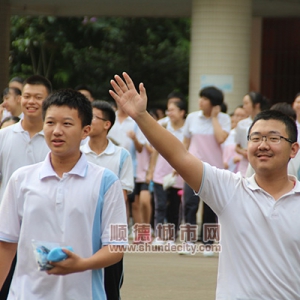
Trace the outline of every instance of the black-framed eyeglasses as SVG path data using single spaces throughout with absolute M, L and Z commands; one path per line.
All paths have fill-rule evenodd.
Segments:
M 93 115 L 93 119 L 98 119 L 104 121 L 109 121 L 106 119 L 102 118 L 95 115 Z
M 250 141 L 253 143 L 260 143 L 265 139 L 266 142 L 268 143 L 275 144 L 279 144 L 282 138 L 283 139 L 291 144 L 295 143 L 293 141 L 280 135 L 276 134 L 274 134 L 262 135 L 258 133 L 254 133 L 252 134 L 247 136 L 248 141 Z

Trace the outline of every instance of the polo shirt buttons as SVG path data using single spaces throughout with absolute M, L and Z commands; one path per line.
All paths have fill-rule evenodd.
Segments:
M 61 204 L 63 201 L 63 191 L 60 187 L 57 192 L 56 203 L 57 204 Z
M 277 218 L 279 215 L 277 211 L 276 210 L 275 208 L 271 214 L 272 219 L 273 218 Z

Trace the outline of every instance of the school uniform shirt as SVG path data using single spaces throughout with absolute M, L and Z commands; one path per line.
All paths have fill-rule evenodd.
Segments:
M 18 258 L 9 293 L 8 300 L 26 300 L 30 299 L 57 300 L 75 299 L 94 300 L 101 300 L 106 299 L 103 281 L 103 269 L 92 270 L 61 276 L 51 275 L 39 270 L 36 262 L 32 244 L 32 240 L 50 243 L 57 243 L 61 246 L 72 246 L 75 253 L 84 258 L 90 257 L 105 245 L 112 244 L 124 245 L 128 242 L 123 239 L 119 240 L 111 235 L 110 226 L 114 224 L 122 224 L 127 227 L 125 204 L 121 185 L 116 175 L 109 170 L 88 162 L 85 155 L 81 155 L 77 163 L 71 171 L 63 174 L 62 179 L 53 171 L 49 154 L 43 162 L 33 165 L 20 168 L 12 175 L 6 189 L 0 209 L 0 240 L 14 243 L 18 243 Z
M 92 151 L 88 143 L 84 144 L 80 149 L 86 156 L 88 161 L 100 166 L 107 168 L 117 175 L 121 182 L 123 190 L 127 190 L 128 192 L 132 192 L 134 187 L 133 166 L 131 157 L 129 152 L 125 148 L 114 145 L 109 139 L 108 144 L 105 150 L 101 153 L 99 155 Z
M 145 137 L 134 120 L 130 117 L 125 118 L 122 123 L 119 122 L 118 117 L 118 111 L 116 111 L 116 119 L 114 124 L 108 133 L 108 138 L 110 139 L 119 146 L 123 147 L 128 150 L 131 155 L 133 164 L 134 173 L 134 177 L 136 177 L 136 170 L 137 166 L 136 151 L 135 146 L 133 140 L 126 134 L 130 131 L 131 131 L 135 132 L 136 136 L 136 137 L 141 144 L 145 144 L 146 140 Z
M 214 131 L 212 122 L 212 118 L 207 118 L 203 115 L 203 111 L 197 111 L 189 114 L 185 122 L 184 129 L 184 136 L 190 139 L 189 152 L 201 160 L 219 168 L 224 168 L 223 162 L 221 145 L 217 142 L 214 135 Z M 217 117 L 219 122 L 222 129 L 228 133 L 230 132 L 231 127 L 231 123 L 230 118 L 227 114 L 219 113 Z
M 219 255 L 219 262 L 216 300 L 234 300 L 243 299 L 247 300 L 260 299 L 280 300 L 285 299 L 300 299 L 300 261 L 299 257 L 300 241 L 299 231 L 300 227 L 299 213 L 300 209 L 300 183 L 295 177 L 289 176 L 295 185 L 293 189 L 276 200 L 272 196 L 257 185 L 254 176 L 244 179 L 240 173 L 236 174 L 226 170 L 220 170 L 205 163 L 204 166 L 202 183 L 198 195 L 217 214 L 221 229 L 221 251 Z
M 19 168 L 25 166 L 37 163 L 43 161 L 49 151 L 49 149 L 45 141 L 43 130 L 35 134 L 31 139 L 28 132 L 24 130 L 22 126 L 22 122 L 21 121 L 17 123 L 6 128 L 0 130 L 0 172 L 2 175 L 2 179 L 0 185 L 0 204 L 2 199 L 6 186 L 13 172 Z

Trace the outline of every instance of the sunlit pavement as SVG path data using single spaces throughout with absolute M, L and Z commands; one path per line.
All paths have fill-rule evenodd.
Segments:
M 211 257 L 204 257 L 202 253 L 198 253 L 194 255 L 181 255 L 174 253 L 126 253 L 124 257 L 124 282 L 121 291 L 122 300 L 141 300 L 145 299 L 160 300 L 168 299 L 177 300 L 192 300 L 197 299 L 206 300 L 213 300 L 215 296 L 217 273 L 218 255 Z

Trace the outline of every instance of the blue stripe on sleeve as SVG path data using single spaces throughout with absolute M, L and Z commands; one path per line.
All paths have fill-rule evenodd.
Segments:
M 106 193 L 112 185 L 118 178 L 114 173 L 107 169 L 105 169 L 102 177 L 99 194 L 96 208 L 95 212 L 93 228 L 92 237 L 93 253 L 96 253 L 102 246 L 101 240 L 102 232 L 101 226 L 103 205 L 104 201 L 104 197 Z M 103 269 L 92 270 L 92 288 L 93 300 L 106 300 L 106 294 L 104 288 L 104 274 Z
M 122 149 L 120 157 L 119 171 L 118 175 L 119 175 L 118 177 L 120 178 L 121 171 L 123 167 L 124 163 L 128 157 L 129 155 L 130 154 L 126 151 L 124 150 L 126 149 Z

